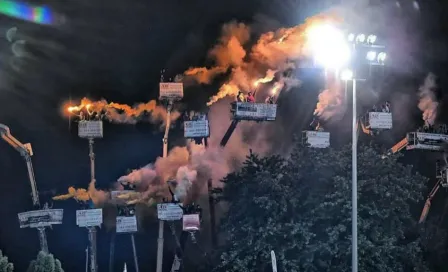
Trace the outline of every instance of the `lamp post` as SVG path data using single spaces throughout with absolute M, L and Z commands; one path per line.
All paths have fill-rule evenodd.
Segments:
M 351 63 L 356 65 L 354 57 L 362 55 L 366 58 L 362 61 L 367 61 L 369 66 L 369 74 L 370 76 L 372 66 L 377 65 L 383 66 L 386 59 L 386 54 L 384 51 L 384 46 L 376 45 L 377 37 L 374 35 L 356 34 L 349 34 L 347 38 L 344 33 L 336 27 L 329 24 L 323 24 L 310 27 L 307 32 L 307 43 L 311 50 L 316 65 L 323 66 L 326 70 L 331 69 L 339 72 L 341 68 L 346 67 Z M 347 94 L 347 82 L 352 81 L 352 105 L 353 109 L 352 122 L 352 219 L 352 272 L 358 272 L 358 226 L 357 216 L 358 212 L 357 201 L 357 113 L 357 106 L 356 89 L 357 81 L 364 80 L 357 78 L 354 70 L 345 69 L 340 73 L 341 80 L 345 81 L 345 91 Z M 363 52 L 364 48 L 369 51 Z
M 347 69 L 342 71 L 341 76 L 341 80 L 345 81 L 346 87 L 348 81 L 352 81 L 352 272 L 358 272 L 358 243 L 357 216 L 358 212 L 357 201 L 357 155 L 357 109 L 356 79 L 352 70 Z

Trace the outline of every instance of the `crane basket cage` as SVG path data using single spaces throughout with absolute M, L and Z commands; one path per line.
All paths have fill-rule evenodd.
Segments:
M 196 214 L 184 214 L 183 217 L 182 222 L 183 220 L 183 230 L 186 231 L 199 231 L 200 229 L 200 217 L 198 213 L 194 213 Z

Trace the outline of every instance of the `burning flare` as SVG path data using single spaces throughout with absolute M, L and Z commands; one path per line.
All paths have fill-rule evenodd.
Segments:
M 105 100 L 96 101 L 92 101 L 86 98 L 83 98 L 79 106 L 71 106 L 67 108 L 68 112 L 76 115 L 82 118 L 94 118 L 101 119 L 105 118 L 111 122 L 117 123 L 134 124 L 140 121 L 148 120 L 153 123 L 163 123 L 164 126 L 166 122 L 167 113 L 166 109 L 162 106 L 157 105 L 155 100 L 152 100 L 146 103 L 140 103 L 133 106 L 111 102 L 110 103 Z M 174 110 L 171 114 L 171 121 L 175 121 L 180 115 L 180 113 Z
M 345 110 L 345 97 L 344 90 L 341 86 L 338 78 L 336 72 L 334 75 L 328 74 L 326 80 L 327 88 L 320 93 L 318 97 L 318 102 L 315 109 L 314 114 L 316 116 L 323 120 L 327 120 L 333 117 L 342 117 Z
M 78 202 L 87 203 L 91 201 L 97 206 L 105 202 L 109 198 L 109 194 L 105 191 L 97 190 L 95 186 L 97 180 L 92 180 L 89 185 L 87 190 L 83 188 L 76 189 L 73 187 L 68 187 L 68 194 L 59 195 L 52 198 L 52 199 L 57 201 L 62 200 L 74 199 Z
M 51 199 L 59 201 L 60 200 L 67 200 L 72 198 L 76 200 L 78 202 L 87 202 L 92 199 L 91 198 L 89 193 L 86 189 L 80 188 L 81 189 L 76 189 L 73 187 L 69 187 L 68 189 L 68 193 L 66 194 L 56 196 Z
M 437 116 L 437 112 L 439 104 L 436 97 L 435 91 L 437 87 L 436 82 L 436 76 L 430 72 L 426 77 L 422 86 L 419 87 L 419 100 L 418 107 L 423 113 L 422 117 L 425 122 L 425 125 L 433 126 Z

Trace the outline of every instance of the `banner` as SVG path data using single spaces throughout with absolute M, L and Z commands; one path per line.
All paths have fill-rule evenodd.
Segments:
M 165 82 L 159 84 L 159 98 L 160 100 L 167 99 L 181 99 L 183 96 L 183 83 Z
M 78 125 L 78 136 L 81 138 L 103 138 L 103 122 L 101 121 L 89 121 L 83 120 L 85 121 L 80 121 Z
M 136 232 L 138 231 L 137 227 L 137 223 L 136 216 L 117 216 L 116 223 L 116 232 L 119 233 L 131 233 Z
M 174 221 L 182 219 L 183 213 L 182 207 L 177 203 L 164 203 L 162 204 L 158 204 L 157 206 L 158 218 L 159 220 L 170 221 Z
M 100 226 L 103 222 L 103 218 L 102 209 L 88 209 L 84 210 L 77 210 L 76 213 L 76 222 L 79 227 L 89 227 Z
M 50 226 L 54 224 L 62 224 L 63 218 L 63 209 L 45 209 L 43 210 L 39 210 L 20 213 L 18 215 L 19 223 L 21 228 L 28 228 L 26 227 L 33 228 L 46 227 Z

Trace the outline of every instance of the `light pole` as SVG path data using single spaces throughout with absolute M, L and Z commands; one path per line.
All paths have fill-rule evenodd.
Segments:
M 341 72 L 341 78 L 345 83 L 345 87 L 348 81 L 352 81 L 352 272 L 358 272 L 358 241 L 357 218 L 358 211 L 357 202 L 357 127 L 357 114 L 356 79 L 354 76 L 353 71 L 347 69 Z
M 348 34 L 348 40 L 344 32 L 336 27 L 329 24 L 321 24 L 310 27 L 307 31 L 307 44 L 311 50 L 316 65 L 324 67 L 326 70 L 331 69 L 338 72 L 341 68 L 346 67 L 350 64 L 356 64 L 354 58 L 360 55 L 364 55 L 369 65 L 369 75 L 373 65 L 384 65 L 386 54 L 383 50 L 384 46 L 375 45 L 377 38 L 375 35 L 356 34 Z M 356 86 L 358 81 L 364 79 L 358 79 L 352 70 L 346 69 L 340 73 L 341 80 L 345 81 L 345 93 L 347 93 L 347 85 L 348 81 L 352 81 L 352 105 L 353 109 L 352 122 L 352 224 L 352 272 L 358 272 L 358 238 L 357 213 L 358 215 L 357 198 L 357 131 L 358 127 L 357 122 L 357 109 Z M 369 51 L 363 52 L 364 48 Z

